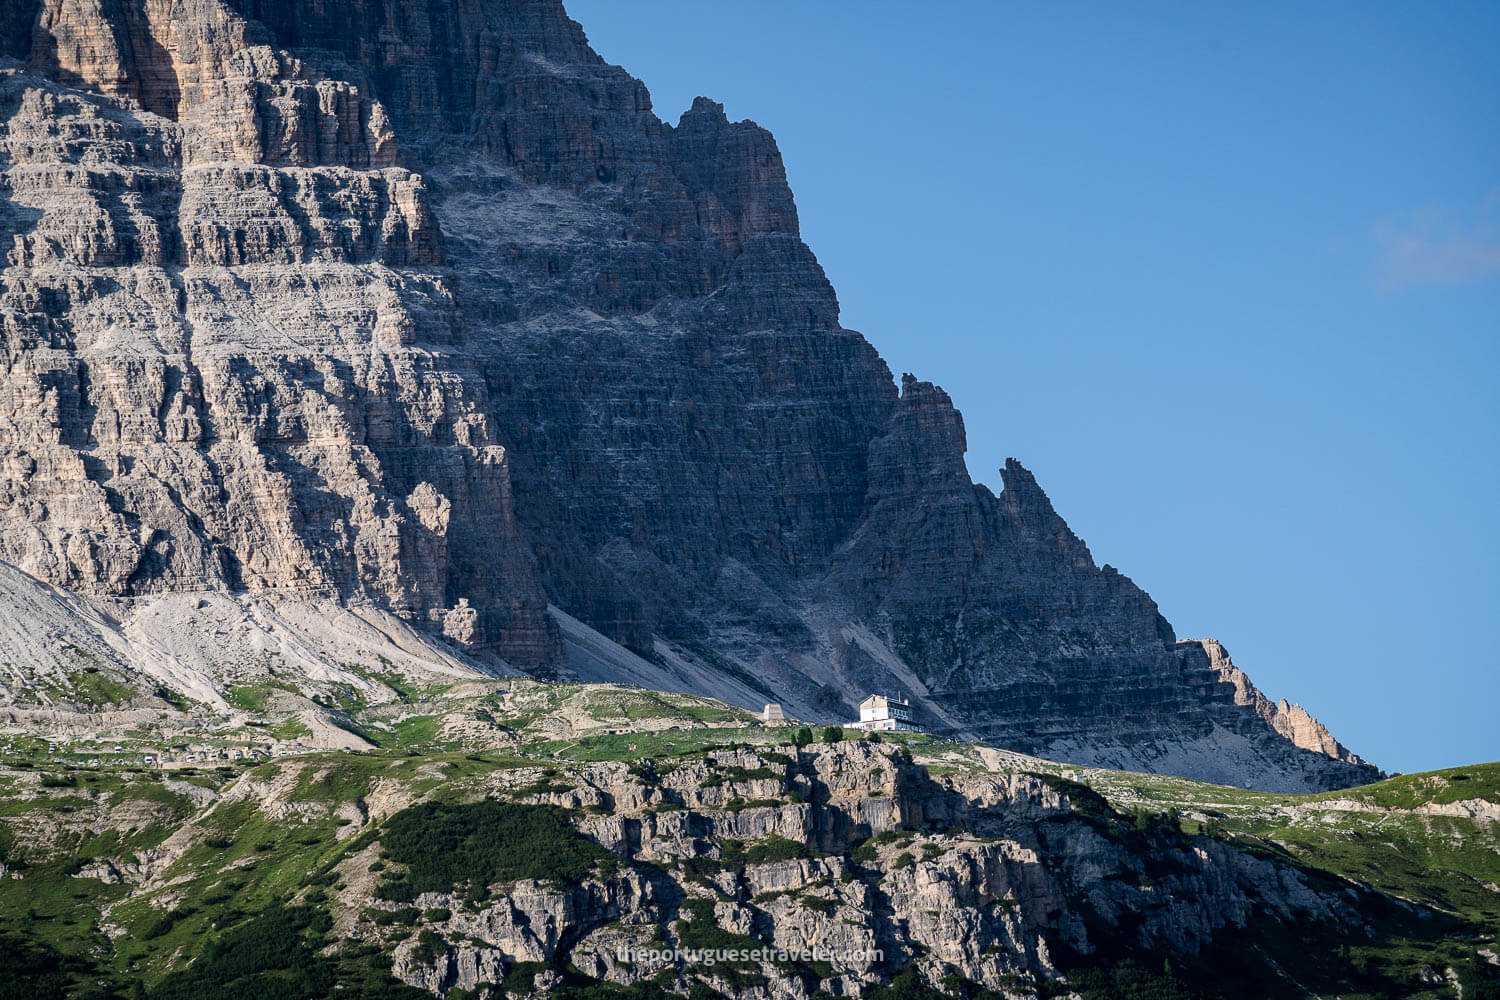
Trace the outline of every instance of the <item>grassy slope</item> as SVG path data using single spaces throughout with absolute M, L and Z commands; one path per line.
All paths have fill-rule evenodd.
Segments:
M 370 792 L 378 778 L 397 783 L 416 795 L 449 800 L 493 770 L 546 763 L 565 768 L 573 761 L 672 758 L 735 742 L 786 743 L 791 729 L 740 728 L 747 714 L 703 699 L 618 688 L 486 682 L 459 690 L 404 688 L 393 703 L 349 707 L 349 723 L 376 736 L 382 748 L 369 755 L 328 754 L 172 774 L 170 779 L 225 791 L 236 780 L 295 780 L 291 801 L 319 805 L 306 818 L 266 817 L 253 797 L 201 810 L 149 770 L 56 764 L 39 741 L 15 741 L 0 757 L 0 858 L 29 862 L 21 878 L 0 878 L 0 935 L 49 951 L 39 962 L 64 968 L 75 994 L 90 979 L 160 988 L 217 938 L 275 904 L 315 903 L 337 878 L 330 867 L 366 840 L 352 835 L 349 806 Z M 1356 790 L 1314 796 L 1272 795 L 1152 775 L 1085 769 L 1001 754 L 999 766 L 1084 781 L 1121 814 L 1179 812 L 1185 833 L 1207 832 L 1294 862 L 1318 878 L 1347 877 L 1450 915 L 1414 929 L 1410 914 L 1396 905 L 1371 919 L 1384 929 L 1370 942 L 1277 939 L 1278 928 L 1260 925 L 1238 938 L 1232 951 L 1204 958 L 1251 981 L 1269 968 L 1265 954 L 1280 955 L 1286 968 L 1265 986 L 1268 990 L 1288 977 L 1347 997 L 1388 995 L 1388 984 L 1427 964 L 1460 966 L 1474 956 L 1474 935 L 1500 921 L 1500 841 L 1492 824 L 1418 811 L 1423 806 L 1500 801 L 1500 763 L 1400 777 Z M 143 858 L 186 825 L 190 847 L 172 862 L 163 889 L 127 900 L 129 886 L 77 875 L 95 857 Z M 988 769 L 980 750 L 902 734 L 917 760 L 938 774 Z M 483 752 L 447 725 L 455 713 L 484 722 L 499 744 Z M 1447 987 L 1413 982 L 1404 996 L 1452 997 Z M 379 954 L 340 975 L 381 976 Z M 100 832 L 90 816 L 130 816 L 130 824 Z M 1171 981 L 1214 976 L 1213 964 L 1179 970 Z M 1092 996 L 1132 995 L 1113 979 Z M 416 931 L 395 927 L 387 945 Z M 571 734 L 558 735 L 559 717 L 570 718 Z M 653 727 L 645 732 L 608 732 L 629 725 Z M 1160 974 L 1142 973 L 1162 990 Z M 27 776 L 47 774 L 49 787 Z
M 1492 822 L 1433 813 L 1430 808 L 1466 802 L 1500 804 L 1500 762 L 1397 777 L 1354 789 L 1308 796 L 1267 794 L 1150 775 L 1088 771 L 1085 779 L 1120 808 L 1178 809 L 1195 824 L 1211 826 L 1245 842 L 1283 851 L 1305 864 L 1363 882 L 1394 896 L 1419 902 L 1470 920 L 1500 923 L 1500 841 Z

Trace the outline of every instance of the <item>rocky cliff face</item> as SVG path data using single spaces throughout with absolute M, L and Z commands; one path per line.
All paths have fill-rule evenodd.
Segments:
M 1438 910 L 1385 897 L 1366 886 L 1225 834 L 1197 815 L 1118 811 L 1094 789 L 1056 774 L 1018 770 L 1016 759 L 935 777 L 899 747 L 846 743 L 807 750 L 786 746 L 723 748 L 686 758 L 544 767 L 541 762 L 316 758 L 267 762 L 232 779 L 118 778 L 113 788 L 75 791 L 95 808 L 49 816 L 37 773 L 0 768 L 16 807 L 0 826 L 19 885 L 113 885 L 94 921 L 97 954 L 127 953 L 131 973 L 160 977 L 163 996 L 204 995 L 219 956 L 244 955 L 249 902 L 288 874 L 302 883 L 295 904 L 325 911 L 326 949 L 349 980 L 356 960 L 434 996 L 587 996 L 602 983 L 694 996 L 707 986 L 726 996 L 780 1000 L 866 995 L 898 975 L 943 990 L 918 996 L 1076 996 L 1098 971 L 1146 958 L 1148 977 L 1163 966 L 1237 996 L 1304 996 L 1309 990 L 1294 978 L 1317 970 L 1321 987 L 1355 975 L 1334 949 L 1380 954 L 1380 983 L 1400 983 L 1423 963 L 1456 963 L 1480 941 Z M 413 814 L 439 839 L 455 820 L 474 835 L 451 846 L 454 863 L 436 880 L 398 829 Z M 72 833 L 104 817 L 125 842 L 59 872 Z M 595 862 L 562 881 L 529 845 L 529 821 L 542 822 L 553 855 L 581 850 Z M 261 941 L 251 971 L 316 964 Z M 513 838 L 488 851 L 491 825 L 511 816 Z M 445 782 L 439 807 L 423 801 L 435 778 Z M 491 855 L 509 857 L 501 878 L 484 861 Z M 200 865 L 208 850 L 220 851 L 223 867 Z M 93 899 L 83 891 L 57 891 L 62 899 Z M 1463 821 L 1482 834 L 1493 820 Z M 1215 791 L 1180 783 L 1191 796 Z
M 8 251 L 1 299 L 7 363 L 0 398 L 0 444 L 5 456 L 0 557 L 47 582 L 79 592 L 123 598 L 203 588 L 372 600 L 456 637 L 524 665 L 551 662 L 559 651 L 514 520 L 508 460 L 484 408 L 484 377 L 461 357 L 462 326 L 422 178 L 393 164 L 393 137 L 381 108 L 346 83 L 306 79 L 295 60 L 253 41 L 251 26 L 218 4 L 55 5 L 36 11 L 30 71 L 12 65 L 0 80 Z
M 655 775 L 602 764 L 530 800 L 603 813 L 581 823 L 583 834 L 635 865 L 616 876 L 566 888 L 525 881 L 479 909 L 455 893 L 422 893 L 410 905 L 449 916 L 433 929 L 443 943 L 424 951 L 413 938 L 394 950 L 395 975 L 434 994 L 498 981 L 518 961 L 557 967 L 565 959 L 592 979 L 628 984 L 652 980 L 682 989 L 702 980 L 737 997 L 797 998 L 818 987 L 837 997 L 867 991 L 888 969 L 914 967 L 930 983 L 965 983 L 1026 997 L 1061 973 L 1055 955 L 1096 956 L 1128 924 L 1134 928 L 1130 945 L 1158 954 L 1198 955 L 1218 937 L 1233 935 L 1257 919 L 1292 925 L 1328 921 L 1369 933 L 1355 897 L 1298 871 L 1213 840 L 1165 832 L 1132 835 L 1086 787 L 1023 772 L 934 780 L 896 752 L 847 743 L 836 750 L 808 753 L 725 752 Z M 796 969 L 751 960 L 720 969 L 624 956 L 692 949 L 704 939 L 704 922 L 716 929 L 719 945 L 826 952 L 828 971 L 815 982 Z M 346 866 L 348 884 L 367 887 L 373 853 Z M 492 793 L 536 786 L 534 772 L 513 775 Z M 351 888 L 340 902 L 360 906 L 362 888 Z M 666 920 L 674 908 L 683 924 Z
M 672 126 L 655 117 L 644 85 L 599 58 L 558 2 L 154 0 L 141 4 L 32 0 L 5 8 L 7 66 L 0 84 L 4 355 L 0 397 L 0 560 L 129 615 L 163 594 L 222 589 L 269 600 L 305 596 L 379 607 L 495 666 L 631 674 L 642 682 L 783 703 L 796 715 L 837 720 L 871 689 L 911 692 L 929 725 L 1042 753 L 1274 787 L 1331 787 L 1375 775 L 1294 710 L 1265 713 L 1215 664 L 1183 650 L 1148 594 L 1089 554 L 1024 467 L 1009 462 L 999 497 L 967 477 L 963 421 L 941 389 L 906 375 L 899 387 L 869 343 L 839 325 L 836 295 L 798 233 L 796 210 L 772 136 L 701 98 Z M 580 653 L 580 630 L 616 647 L 602 658 Z

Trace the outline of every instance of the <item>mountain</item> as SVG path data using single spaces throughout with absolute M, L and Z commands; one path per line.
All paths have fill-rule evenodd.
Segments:
M 0 232 L 4 368 L 0 385 L 0 576 L 14 612 L 6 619 L 7 699 L 17 720 L 71 705 L 81 662 L 162 710 L 180 697 L 223 709 L 230 689 L 272 677 L 324 699 L 395 656 L 436 669 L 631 683 L 718 696 L 747 707 L 774 700 L 802 718 L 840 720 L 870 691 L 907 692 L 929 729 L 1045 756 L 1285 791 L 1343 787 L 1379 777 L 1299 707 L 1270 703 L 1211 641 L 1179 640 L 1148 594 L 1110 566 L 1098 566 L 1025 467 L 1008 461 L 998 497 L 968 477 L 964 421 L 937 385 L 891 372 L 863 336 L 840 326 L 837 296 L 799 233 L 796 206 L 772 135 L 700 97 L 674 126 L 657 118 L 644 85 L 599 57 L 556 0 L 307 0 L 8 0 L 0 17 Z
M 33 737 L 0 742 L 0 973 L 13 996 L 106 998 L 309 997 L 625 1000 L 720 997 L 796 1000 L 856 995 L 874 1000 L 1078 1000 L 1350 997 L 1493 998 L 1500 992 L 1494 929 L 1500 914 L 1500 764 L 1474 765 L 1317 795 L 1274 795 L 1169 778 L 1060 765 L 1002 750 L 901 733 L 877 743 L 761 726 L 746 712 L 707 699 L 620 687 L 485 679 L 436 684 L 387 676 L 402 692 L 380 705 L 345 695 L 342 722 L 373 742 L 365 752 L 293 752 L 295 736 L 265 723 L 307 699 L 270 688 L 237 732 L 159 737 L 59 736 L 51 747 Z

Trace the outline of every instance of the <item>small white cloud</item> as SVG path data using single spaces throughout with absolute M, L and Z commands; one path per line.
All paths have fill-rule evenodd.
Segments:
M 1496 189 L 1485 199 L 1472 219 L 1460 220 L 1438 210 L 1427 210 L 1376 225 L 1374 235 L 1380 249 L 1378 280 L 1382 287 L 1392 290 L 1421 285 L 1466 283 L 1500 278 L 1500 189 Z

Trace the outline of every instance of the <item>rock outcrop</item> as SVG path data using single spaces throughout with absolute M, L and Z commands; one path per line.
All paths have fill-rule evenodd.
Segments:
M 1100 949 L 1194 956 L 1259 921 L 1292 927 L 1327 921 L 1368 933 L 1358 894 L 1347 887 L 1217 840 L 1159 826 L 1144 834 L 1083 786 L 1027 772 L 933 778 L 892 749 L 849 743 L 813 751 L 727 751 L 683 763 L 662 775 L 616 763 L 590 766 L 544 793 L 530 792 L 540 771 L 513 772 L 489 794 L 603 813 L 581 821 L 582 832 L 627 862 L 612 873 L 567 886 L 528 879 L 497 887 L 482 905 L 460 893 L 424 892 L 409 904 L 376 902 L 368 913 L 410 905 L 436 916 L 425 949 L 414 936 L 395 949 L 393 971 L 401 980 L 440 995 L 451 989 L 481 990 L 518 966 L 570 966 L 593 979 L 625 985 L 650 981 L 682 991 L 700 981 L 730 995 L 784 1000 L 822 989 L 835 996 L 855 995 L 887 979 L 891 970 L 912 967 L 930 984 L 965 983 L 1028 998 L 1061 977 L 1056 954 L 1087 965 Z M 769 958 L 693 962 L 691 952 L 710 939 L 716 947 L 796 953 L 818 948 L 821 970 Z M 358 908 L 369 859 L 344 864 L 343 906 Z
M 1267 787 L 1329 788 L 1375 776 L 1293 708 L 1270 714 L 1238 699 L 1235 678 L 1185 655 L 1149 595 L 1091 555 L 1021 464 L 1008 462 L 999 497 L 968 479 L 963 421 L 942 389 L 906 375 L 899 387 L 868 341 L 839 325 L 837 297 L 799 232 L 795 205 L 771 134 L 700 97 L 674 126 L 657 119 L 644 85 L 598 57 L 556 0 L 273 3 L 260 0 L 156 0 L 142 5 L 33 0 L 7 9 L 0 114 L 3 373 L 0 390 L 0 558 L 40 580 L 127 610 L 166 594 L 212 589 L 274 599 L 290 595 L 382 608 L 480 660 L 556 674 L 576 663 L 557 621 L 581 622 L 618 648 L 618 667 L 749 704 L 774 699 L 802 717 L 839 720 L 870 690 L 907 690 L 931 727 L 1057 757 L 1160 769 Z
M 296 995 L 393 994 L 385 974 L 436 997 L 581 997 L 621 992 L 776 1000 L 883 995 L 967 997 L 1232 996 L 1405 995 L 1439 969 L 1474 996 L 1497 982 L 1486 944 L 1497 890 L 1484 867 L 1500 815 L 1500 764 L 1409 776 L 1336 795 L 1271 795 L 1157 776 L 1062 766 L 990 747 L 843 740 L 799 747 L 747 727 L 750 743 L 723 744 L 724 731 L 633 733 L 663 753 L 642 759 L 629 744 L 595 740 L 490 742 L 484 752 L 424 754 L 396 746 L 361 754 L 278 755 L 251 763 L 159 771 L 107 753 L 80 777 L 63 762 L 83 747 L 11 752 L 0 764 L 0 892 L 50 902 L 60 944 L 90 944 L 73 962 L 20 970 L 20 977 L 74 972 L 75 993 L 101 983 L 125 994 L 143 977 L 166 996 L 242 995 L 296 981 Z M 590 717 L 597 733 L 668 699 L 646 691 L 481 680 L 440 697 L 515 724 L 515 734 L 563 731 Z M 708 708 L 677 695 L 679 711 Z
M 1296 747 L 1353 765 L 1363 765 L 1367 763 L 1340 744 L 1323 724 L 1309 714 L 1301 705 L 1288 703 L 1284 698 L 1274 704 L 1259 691 L 1245 674 L 1234 665 L 1224 647 L 1214 639 L 1178 641 L 1177 652 L 1180 657 L 1200 670 L 1202 657 L 1207 657 L 1208 668 L 1216 672 L 1221 682 L 1233 685 L 1235 705 L 1248 708 Z

